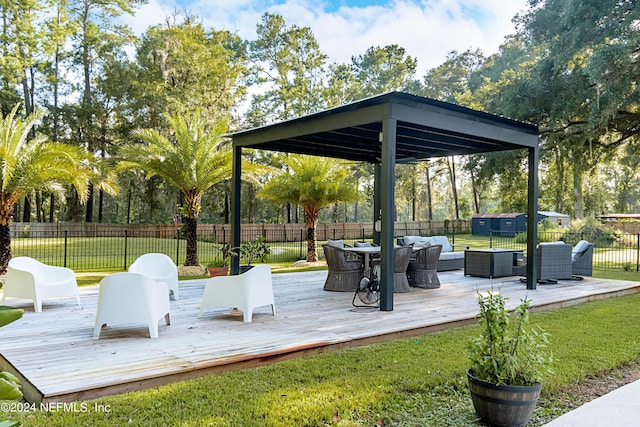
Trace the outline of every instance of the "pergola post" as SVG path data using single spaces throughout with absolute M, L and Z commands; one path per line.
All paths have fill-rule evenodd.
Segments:
M 231 198 L 231 234 L 229 244 L 231 248 L 239 248 L 241 243 L 240 226 L 240 209 L 241 187 L 241 180 L 242 166 L 241 162 L 242 148 L 234 144 L 233 147 L 232 170 L 232 176 L 231 183 L 232 187 Z M 238 256 L 231 257 L 230 262 L 230 271 L 232 275 L 238 275 L 240 271 L 240 257 L 238 252 Z
M 380 245 L 380 229 L 376 230 L 376 225 L 377 221 L 381 219 L 380 217 L 381 207 L 381 194 L 380 190 L 381 164 L 376 162 L 373 166 L 374 168 L 374 186 L 373 209 L 373 222 L 374 226 L 373 231 L 373 243 Z
M 530 147 L 528 154 L 528 207 L 527 230 L 527 262 L 526 266 L 527 282 L 527 289 L 535 290 L 537 286 L 538 273 L 537 268 L 537 227 L 538 223 L 537 218 L 538 204 L 537 206 L 538 194 L 538 175 L 539 149 L 537 145 L 534 147 Z
M 395 181 L 396 141 L 396 130 L 397 120 L 393 118 L 385 118 L 382 122 L 381 146 L 382 154 L 380 179 L 381 229 L 380 243 L 381 249 L 381 273 L 380 282 L 381 290 L 380 311 L 393 311 L 394 275 L 394 213 Z

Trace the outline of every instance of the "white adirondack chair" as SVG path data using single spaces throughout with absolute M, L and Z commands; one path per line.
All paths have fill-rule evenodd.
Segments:
M 129 272 L 142 274 L 150 277 L 157 282 L 163 282 L 167 284 L 170 293 L 173 294 L 175 300 L 179 300 L 179 287 L 177 267 L 169 256 L 161 253 L 150 253 L 139 256 L 128 269 Z
M 144 324 L 148 326 L 150 338 L 158 338 L 158 323 L 164 316 L 166 325 L 170 325 L 170 307 L 168 287 L 165 282 L 157 282 L 145 275 L 128 272 L 110 274 L 101 280 L 100 285 L 93 339 L 98 339 L 103 325 L 123 325 Z
M 265 264 L 255 266 L 246 272 L 239 275 L 231 276 L 220 276 L 207 279 L 201 304 L 199 314 L 201 317 L 205 306 L 226 306 L 236 308 L 243 312 L 243 318 L 244 322 L 251 322 L 253 310 L 258 307 L 267 305 L 271 305 L 273 315 L 275 315 L 275 307 L 270 266 Z
M 9 297 L 33 300 L 35 312 L 41 312 L 43 300 L 71 295 L 76 297 L 77 304 L 81 305 L 76 278 L 73 270 L 63 267 L 46 265 L 30 257 L 24 256 L 13 258 L 9 261 L 5 283 L 2 289 L 3 291 L 2 304 Z

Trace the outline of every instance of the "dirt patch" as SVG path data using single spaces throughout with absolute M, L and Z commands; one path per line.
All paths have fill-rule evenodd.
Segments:
M 620 366 L 594 377 L 587 378 L 575 384 L 570 385 L 562 389 L 560 394 L 572 398 L 571 406 L 576 408 L 588 402 L 604 395 L 620 387 L 640 379 L 640 362 L 635 362 Z

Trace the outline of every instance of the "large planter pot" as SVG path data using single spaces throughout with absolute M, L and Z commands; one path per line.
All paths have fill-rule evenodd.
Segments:
M 209 276 L 212 277 L 220 276 L 224 276 L 228 275 L 228 267 L 208 267 Z
M 541 388 L 541 384 L 526 386 L 497 385 L 483 381 L 475 377 L 468 370 L 467 375 L 471 396 L 475 410 L 478 416 L 486 423 L 493 426 L 514 427 L 526 426 L 530 419 L 537 403 Z

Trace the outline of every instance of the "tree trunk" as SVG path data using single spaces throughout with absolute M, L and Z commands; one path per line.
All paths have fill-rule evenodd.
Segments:
M 85 220 L 88 224 L 89 223 L 93 222 L 93 209 L 94 193 L 94 189 L 93 184 L 89 184 L 88 189 L 88 193 L 86 205 L 86 211 Z
M 230 205 L 229 194 L 225 190 L 223 217 L 224 224 L 229 224 L 230 222 Z
M 51 193 L 50 196 L 49 216 L 49 222 L 52 223 L 54 222 L 54 216 L 55 198 L 53 193 Z
M 186 231 L 186 255 L 185 266 L 195 266 L 199 265 L 198 255 L 197 236 L 197 219 L 193 218 L 184 218 L 185 227 Z
M 478 214 L 480 213 L 479 198 L 476 182 L 475 176 L 472 169 L 470 172 L 471 182 L 472 188 L 474 207 L 474 213 Z
M 12 258 L 11 245 L 10 228 L 9 223 L 0 225 L 0 274 L 6 273 L 9 260 Z
M 556 210 L 561 213 L 564 211 L 563 196 L 563 191 L 565 175 L 564 165 L 563 158 L 560 148 L 556 146 L 555 153 L 555 158 L 557 171 L 556 188 Z
M 127 218 L 126 223 L 129 224 L 131 223 L 131 207 L 132 191 L 130 186 L 128 190 L 127 201 L 127 214 L 126 212 Z
M 306 207 L 304 213 L 305 221 L 307 228 L 307 237 L 308 245 L 307 262 L 317 262 L 318 260 L 317 246 L 316 231 L 318 220 L 318 216 L 319 210 L 315 209 L 311 210 L 307 210 Z
M 101 189 L 100 188 L 99 195 L 99 201 L 98 218 L 98 222 L 101 223 L 103 222 L 103 211 L 104 195 L 104 191 Z
M 574 214 L 577 219 L 584 219 L 584 202 L 582 184 L 582 170 L 574 160 L 573 165 L 573 184 L 574 206 Z
M 447 163 L 449 167 L 450 178 L 452 190 L 453 199 L 454 203 L 454 219 L 459 219 L 459 207 L 457 191 L 456 178 L 455 165 L 455 161 L 453 157 L 447 158 Z
M 42 203 L 41 192 L 37 190 L 35 194 L 36 198 L 36 222 L 42 222 L 42 214 L 43 210 Z
M 28 197 L 26 196 L 24 199 L 24 205 L 22 218 L 22 222 L 30 222 L 31 212 L 31 207 L 30 202 Z

